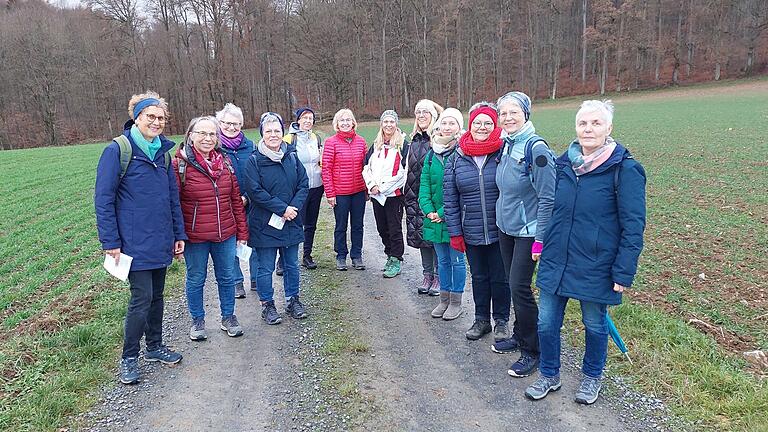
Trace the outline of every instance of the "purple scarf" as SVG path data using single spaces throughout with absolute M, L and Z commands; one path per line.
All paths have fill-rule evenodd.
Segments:
M 232 150 L 236 150 L 240 145 L 244 137 L 244 133 L 241 131 L 236 137 L 232 138 L 228 137 L 220 132 L 219 137 L 221 144 L 225 147 Z

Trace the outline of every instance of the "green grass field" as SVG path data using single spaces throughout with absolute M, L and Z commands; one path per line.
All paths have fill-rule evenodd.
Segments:
M 764 156 L 768 151 L 768 82 L 762 80 L 746 85 L 734 82 L 724 87 L 694 88 L 615 98 L 614 137 L 627 146 L 648 172 L 648 222 L 646 244 L 636 285 L 612 314 L 633 355 L 634 365 L 623 362 L 615 349 L 608 353 L 612 372 L 626 375 L 638 388 L 662 397 L 677 415 L 696 425 L 695 430 L 757 430 L 768 423 L 768 385 L 743 359 L 740 352 L 755 348 L 768 349 L 768 284 L 768 166 Z M 92 198 L 96 164 L 104 144 L 1 152 L 0 195 L 3 201 L 0 211 L 0 430 L 41 431 L 72 425 L 69 416 L 87 409 L 98 396 L 100 385 L 113 382 L 128 294 L 126 285 L 108 277 L 100 267 L 103 259 L 96 233 Z M 575 104 L 572 100 L 534 106 L 533 123 L 558 154 L 573 140 Z M 183 271 L 174 264 L 168 286 L 179 290 Z M 359 131 L 371 142 L 377 128 L 365 123 Z M 413 122 L 404 118 L 400 127 L 409 133 Z M 571 310 L 569 321 L 578 320 L 578 314 Z M 581 336 L 573 336 L 573 342 L 579 345 Z

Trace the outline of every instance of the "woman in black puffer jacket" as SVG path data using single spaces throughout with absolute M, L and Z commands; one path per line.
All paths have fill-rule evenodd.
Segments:
M 431 243 L 423 239 L 422 227 L 424 215 L 419 206 L 419 198 L 420 179 L 425 157 L 431 148 L 430 137 L 440 114 L 444 110 L 441 106 L 428 99 L 418 101 L 414 110 L 415 120 L 407 162 L 408 171 L 404 190 L 406 211 L 407 245 L 420 250 L 424 278 L 422 284 L 416 289 L 419 294 L 439 295 L 439 280 L 437 272 L 437 256 Z

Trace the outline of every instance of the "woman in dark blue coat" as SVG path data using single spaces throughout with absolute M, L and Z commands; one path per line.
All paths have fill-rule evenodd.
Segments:
M 284 125 L 280 116 L 269 111 L 261 116 L 260 131 L 262 138 L 258 144 L 256 152 L 249 158 L 243 173 L 243 184 L 250 203 L 248 219 L 249 235 L 249 244 L 258 256 L 257 290 L 262 304 L 262 318 L 270 325 L 280 324 L 281 318 L 274 305 L 272 279 L 278 248 L 283 253 L 284 267 L 283 277 L 287 312 L 295 319 L 304 319 L 307 315 L 304 306 L 299 299 L 298 245 L 304 240 L 303 227 L 299 213 L 308 195 L 308 180 L 305 169 L 294 151 L 287 151 L 287 144 L 283 141 Z
M 492 331 L 491 316 L 495 320 L 494 339 L 499 341 L 507 338 L 507 323 L 509 319 L 511 298 L 499 245 L 499 237 L 496 219 L 496 204 L 499 194 L 495 179 L 501 145 L 501 129 L 497 124 L 497 113 L 495 105 L 482 101 L 470 109 L 470 130 L 460 138 L 457 150 L 446 159 L 443 183 L 445 221 L 452 247 L 460 252 L 466 252 L 472 279 L 472 291 L 475 304 L 475 321 L 465 335 L 469 340 L 477 340 Z
M 104 149 L 97 168 L 94 200 L 99 239 L 106 254 L 119 261 L 121 253 L 133 258 L 128 277 L 130 284 L 131 295 L 125 320 L 124 344 L 120 369 L 120 381 L 125 384 L 133 384 L 139 381 L 138 353 L 140 339 L 145 336 L 146 347 L 145 360 L 173 364 L 181 360 L 183 356 L 170 350 L 162 344 L 163 295 L 166 271 L 174 256 L 184 252 L 185 235 L 177 184 L 168 154 L 175 144 L 162 135 L 168 116 L 167 102 L 151 91 L 144 94 L 134 95 L 127 106 L 132 119 L 125 124 L 123 133 Z
M 628 150 L 611 138 L 613 107 L 610 101 L 584 101 L 576 116 L 577 138 L 556 162 L 556 186 L 553 213 L 545 239 L 536 284 L 540 291 L 538 330 L 541 353 L 539 379 L 525 391 L 527 397 L 537 400 L 560 388 L 560 331 L 568 299 L 580 300 L 586 345 L 582 368 L 583 377 L 575 398 L 577 403 L 593 404 L 598 397 L 607 354 L 608 334 L 606 319 L 606 306 L 620 304 L 623 291 L 632 285 L 643 243 L 646 213 L 645 198 L 646 175 L 642 165 L 632 158 Z
M 228 156 L 235 171 L 235 175 L 239 183 L 243 183 L 243 173 L 246 163 L 255 150 L 253 142 L 245 136 L 242 130 L 244 120 L 242 110 L 232 103 L 227 103 L 222 110 L 216 113 L 219 129 L 220 150 Z M 234 268 L 235 298 L 245 298 L 244 277 L 240 267 L 240 260 L 237 256 L 234 261 Z M 257 256 L 252 253 L 249 262 L 251 282 L 251 290 L 256 290 L 256 278 L 258 263 Z M 247 196 L 241 186 L 241 199 L 244 206 L 248 204 Z

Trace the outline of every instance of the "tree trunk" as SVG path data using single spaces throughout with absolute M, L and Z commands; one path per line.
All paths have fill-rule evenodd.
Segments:
M 586 64 L 587 50 L 586 29 L 587 7 L 587 0 L 583 0 L 582 5 L 582 35 L 581 40 L 582 54 L 581 81 L 584 85 L 586 78 Z

